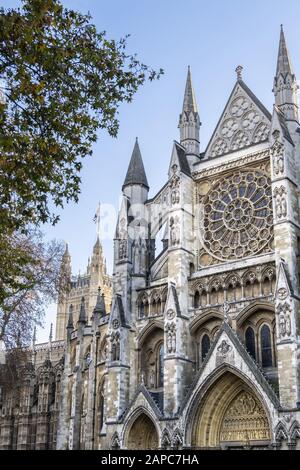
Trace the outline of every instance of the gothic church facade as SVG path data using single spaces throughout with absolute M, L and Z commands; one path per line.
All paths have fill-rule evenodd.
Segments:
M 51 359 L 52 343 L 46 347 L 48 356 L 40 366 L 44 377 L 36 405 L 50 417 L 55 410 L 55 448 L 60 449 L 141 449 L 300 448 L 300 218 L 299 207 L 300 185 L 300 132 L 297 95 L 298 86 L 287 49 L 284 33 L 281 29 L 277 68 L 274 83 L 274 107 L 271 115 L 243 81 L 241 67 L 237 67 L 237 80 L 216 128 L 205 151 L 200 153 L 200 120 L 189 69 L 179 123 L 180 142 L 174 142 L 166 184 L 152 199 L 148 197 L 149 187 L 139 147 L 136 141 L 122 191 L 123 195 L 114 242 L 114 278 L 99 276 L 92 283 L 92 290 L 84 284 L 66 298 L 61 298 L 58 308 L 56 345 L 62 356 Z M 12 423 L 20 419 L 20 407 L 16 419 L 13 401 L 3 396 L 0 441 L 2 448 L 11 447 Z M 15 437 L 15 448 L 29 448 L 25 430 L 32 408 L 31 385 L 39 374 L 33 364 L 27 383 L 27 397 L 21 443 Z M 56 394 L 50 403 L 50 383 L 59 367 Z M 37 441 L 41 442 L 47 430 L 45 415 Z M 110 282 L 112 282 L 112 303 L 110 308 Z M 40 448 L 49 446 L 45 437 Z M 97 241 L 96 253 L 101 250 L 101 243 Z M 66 252 L 63 263 L 70 263 Z M 158 254 L 159 239 L 163 243 Z

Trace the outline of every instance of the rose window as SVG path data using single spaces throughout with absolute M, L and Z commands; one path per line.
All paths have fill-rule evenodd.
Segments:
M 221 180 L 211 189 L 204 202 L 204 243 L 210 253 L 221 260 L 238 259 L 256 254 L 263 250 L 270 241 L 272 237 L 273 218 L 271 192 L 271 180 L 261 172 L 248 170 L 236 173 Z

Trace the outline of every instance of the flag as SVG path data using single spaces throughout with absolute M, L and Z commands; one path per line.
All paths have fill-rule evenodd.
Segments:
M 98 207 L 95 214 L 93 218 L 93 221 L 95 224 L 98 220 L 99 222 L 100 216 L 100 204 L 99 202 Z

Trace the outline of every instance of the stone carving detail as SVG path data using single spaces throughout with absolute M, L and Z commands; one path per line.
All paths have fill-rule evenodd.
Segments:
M 183 445 L 182 431 L 178 428 L 176 428 L 173 434 L 172 439 L 172 446 L 176 449 L 177 449 Z
M 114 319 L 112 323 L 113 330 L 114 329 L 118 329 L 120 327 L 120 323 L 118 319 Z
M 228 344 L 226 340 L 223 340 L 221 344 L 218 348 L 218 354 L 224 358 L 232 351 L 232 346 Z
M 277 298 L 280 300 L 285 300 L 287 298 L 288 294 L 288 292 L 286 288 L 279 288 L 277 292 Z
M 254 255 L 260 252 L 269 244 L 273 234 L 273 220 L 271 190 L 271 180 L 261 171 L 241 170 L 218 181 L 212 188 L 204 200 L 204 243 L 211 255 L 221 260 L 238 259 Z
M 275 441 L 277 445 L 278 449 L 281 445 L 283 440 L 284 441 L 287 441 L 288 439 L 288 433 L 286 427 L 284 423 L 280 421 L 277 425 L 275 431 Z
M 276 211 L 276 215 L 278 219 L 286 218 L 287 216 L 287 212 L 286 189 L 282 186 L 279 188 L 275 188 L 274 193 Z
M 267 140 L 269 135 L 270 130 L 267 124 L 263 123 L 260 123 L 257 127 L 254 133 L 252 141 L 254 142 L 252 143 L 258 143 Z
M 167 312 L 167 316 L 166 314 L 168 320 L 173 320 L 175 317 L 175 313 L 173 309 L 169 309 Z
M 166 449 L 171 446 L 171 440 L 169 431 L 165 428 L 162 434 L 161 443 L 161 447 L 165 449 Z
M 168 354 L 172 354 L 176 353 L 176 324 L 174 323 L 170 324 L 169 323 L 166 327 L 167 343 L 167 352 Z
M 178 176 L 174 175 L 170 183 L 171 193 L 171 201 L 172 205 L 179 204 L 180 202 L 180 179 Z
M 300 439 L 300 426 L 298 422 L 296 421 L 294 421 L 289 432 L 290 436 L 289 440 L 290 442 L 290 449 L 296 448 L 295 447 L 296 445 L 298 440 Z
M 123 260 L 127 258 L 127 240 L 119 240 L 119 260 Z
M 113 332 L 111 335 L 110 342 L 111 340 L 111 361 L 119 361 L 120 359 L 120 333 L 118 332 Z
M 232 150 L 237 150 L 240 148 L 250 145 L 250 141 L 249 138 L 246 133 L 242 131 L 238 131 L 234 136 L 232 140 L 231 145 Z
M 279 326 L 279 335 L 280 339 L 290 338 L 291 334 L 291 312 L 292 310 L 289 304 L 287 302 L 283 304 L 279 304 L 277 307 L 277 313 L 279 316 L 278 324 Z
M 120 440 L 119 436 L 117 432 L 116 431 L 113 435 L 113 436 L 111 440 L 111 448 L 115 450 L 118 449 L 120 449 L 121 445 L 120 447 Z
M 231 139 L 237 130 L 238 128 L 238 124 L 236 120 L 234 119 L 228 119 L 223 125 L 221 131 L 221 133 L 223 137 Z
M 175 216 L 175 220 L 173 217 L 171 217 L 170 222 L 170 238 L 171 246 L 175 246 L 180 244 L 180 235 L 179 218 Z
M 227 324 L 229 320 L 229 316 L 228 316 L 230 309 L 230 305 L 228 301 L 225 301 L 223 305 L 224 320 Z
M 256 128 L 260 121 L 260 116 L 256 111 L 252 110 L 253 111 L 250 111 L 243 117 L 242 126 L 245 129 L 252 130 L 255 128 Z
M 213 157 L 215 157 L 227 153 L 229 150 L 227 143 L 222 139 L 220 138 L 218 139 L 217 139 L 212 149 L 211 153 Z
M 271 151 L 273 158 L 273 162 L 274 172 L 276 176 L 282 175 L 283 174 L 285 169 L 284 158 L 284 148 L 283 144 L 278 141 L 276 141 L 273 146 L 272 145 Z
M 231 115 L 235 117 L 240 117 L 246 112 L 250 105 L 249 101 L 244 97 L 242 95 L 234 100 L 231 106 L 230 111 Z
M 263 408 L 253 395 L 243 390 L 235 399 L 226 412 L 222 423 L 220 437 L 220 442 L 246 442 L 264 440 L 270 440 L 270 431 L 267 417 Z
M 261 162 L 260 167 L 264 172 L 268 168 L 269 168 L 270 150 L 264 150 L 262 151 L 251 154 L 249 154 L 244 157 L 240 157 L 231 161 L 227 163 L 222 164 L 222 166 L 218 165 L 210 167 L 206 169 L 202 169 L 201 171 L 197 171 L 192 174 L 196 177 L 198 174 L 202 178 L 213 176 L 217 174 L 222 173 L 227 170 L 238 168 L 242 166 L 255 164 L 256 170 L 260 161 Z

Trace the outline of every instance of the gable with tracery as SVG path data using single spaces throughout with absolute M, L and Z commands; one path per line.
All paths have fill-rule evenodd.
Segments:
M 205 153 L 205 158 L 213 158 L 251 146 L 267 140 L 270 132 L 270 114 L 240 79 L 235 86 L 233 91 Z

